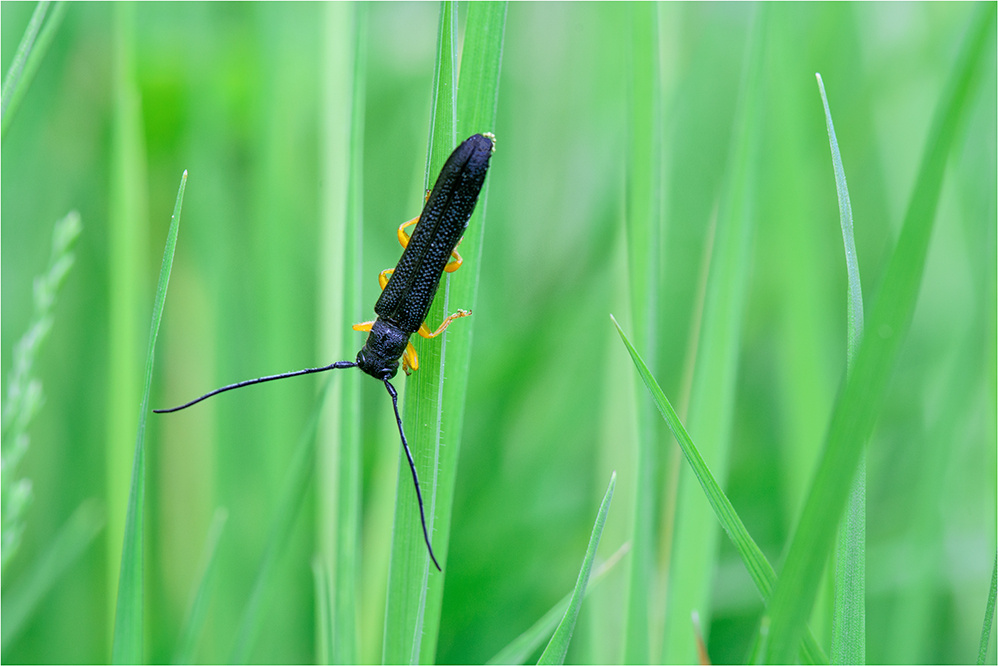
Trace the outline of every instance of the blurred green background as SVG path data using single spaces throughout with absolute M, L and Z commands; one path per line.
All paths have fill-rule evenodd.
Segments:
M 2 654 L 3 663 L 108 661 L 128 473 L 135 429 L 149 314 L 179 175 L 189 170 L 183 218 L 157 356 L 152 405 L 169 406 L 227 382 L 332 362 L 318 356 L 319 219 L 324 188 L 320 158 L 327 9 L 322 4 L 153 3 L 122 7 L 73 2 L 3 141 L 2 220 L 2 371 L 6 397 L 13 347 L 29 325 L 33 278 L 47 267 L 53 223 L 75 208 L 83 221 L 76 262 L 56 302 L 54 328 L 36 363 L 46 396 L 20 473 L 34 484 L 22 545 L 3 573 L 3 594 L 33 566 L 80 503 L 94 497 L 108 514 L 104 530 L 64 574 Z M 608 315 L 630 330 L 624 226 L 629 29 L 627 5 L 595 3 L 512 3 L 508 10 L 470 378 L 437 659 L 444 664 L 486 661 L 571 589 L 611 469 L 619 476 L 600 552 L 605 558 L 631 537 L 635 474 L 635 374 Z M 968 3 L 771 5 L 763 74 L 763 128 L 730 460 L 725 489 L 752 534 L 773 563 L 778 562 L 801 506 L 845 369 L 845 268 L 828 140 L 814 73 L 824 78 L 849 183 L 867 310 L 872 303 L 907 206 L 929 123 L 973 9 Z M 985 69 L 949 164 L 914 322 L 868 451 L 867 654 L 868 662 L 967 662 L 975 656 L 996 544 L 996 73 L 993 35 Z M 206 532 L 216 506 L 229 510 L 199 661 L 226 660 L 260 559 L 275 501 L 319 380 L 304 378 L 227 395 L 177 418 L 152 417 L 147 442 L 146 655 L 153 662 L 169 661 L 195 584 Z M 658 10 L 664 155 L 656 376 L 674 402 L 680 394 L 703 254 L 725 171 L 752 8 L 751 4 L 665 4 Z M 374 307 L 378 272 L 400 256 L 394 228 L 420 210 L 439 7 L 432 3 L 376 3 L 368 8 L 364 163 L 364 298 Z M 311 561 L 315 537 L 314 493 L 309 492 L 269 599 L 253 662 L 314 662 L 315 616 Z M 364 382 L 363 566 L 386 571 L 398 443 L 389 404 L 377 382 Z M 763 606 L 733 547 L 720 541 L 705 628 L 714 663 L 744 660 Z M 576 664 L 620 661 L 627 559 L 585 604 L 568 659 Z M 362 598 L 362 656 L 380 662 L 384 591 L 375 584 Z M 35 4 L 2 2 L 2 66 L 7 70 Z M 120 150 L 126 108 L 137 109 L 138 152 Z M 810 626 L 828 650 L 828 595 L 820 597 Z M 123 324 L 138 342 L 134 350 L 115 336 Z M 653 645 L 661 649 L 661 617 L 653 616 Z M 116 220 L 138 221 L 128 233 Z

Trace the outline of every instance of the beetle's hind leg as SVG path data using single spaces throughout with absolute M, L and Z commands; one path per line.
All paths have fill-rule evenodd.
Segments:
M 465 310 L 461 309 L 445 318 L 436 331 L 431 333 L 425 322 L 422 324 L 418 330 L 420 336 L 427 339 L 436 337 L 443 333 L 453 320 L 471 315 L 473 313 L 469 310 Z

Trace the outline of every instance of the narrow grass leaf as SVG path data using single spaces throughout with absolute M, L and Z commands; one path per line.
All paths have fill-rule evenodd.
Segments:
M 460 141 L 476 133 L 495 132 L 507 6 L 506 2 L 476 2 L 468 4 L 456 99 L 457 111 L 456 141 Z M 434 548 L 441 565 L 446 568 L 449 550 L 449 538 L 468 383 L 473 333 L 476 318 L 472 316 L 458 322 L 445 333 L 440 349 L 446 349 L 446 380 L 442 384 L 439 418 L 439 442 L 435 491 L 431 508 L 434 531 Z M 440 314 L 462 308 L 474 311 L 476 307 L 489 188 L 487 178 L 460 247 L 465 263 L 461 269 L 444 277 L 445 282 L 436 300 L 442 304 Z M 430 575 L 426 593 L 424 629 L 420 659 L 422 663 L 435 663 L 445 575 Z M 502 159 L 502 137 L 497 137 L 496 158 Z
M 83 502 L 60 529 L 53 541 L 25 574 L 12 585 L 10 591 L 2 597 L 2 649 L 6 650 L 19 634 L 42 600 L 66 571 L 90 545 L 104 526 L 105 519 L 103 511 L 96 499 Z
M 662 415 L 680 446 L 716 517 L 734 545 L 764 601 L 768 601 L 777 582 L 775 571 L 749 533 L 729 500 L 719 485 L 669 401 L 639 354 L 614 318 L 610 316 L 656 406 Z M 801 646 L 801 656 L 804 663 L 827 663 L 827 659 L 809 631 Z
M 523 664 L 552 634 L 565 614 L 573 597 L 574 590 L 568 593 L 529 628 L 513 640 L 486 663 L 491 665 L 508 664 L 514 665 Z M 585 591 L 586 597 L 622 559 L 630 551 L 631 543 L 627 542 L 593 571 Z
M 836 549 L 834 607 L 832 629 L 831 662 L 837 664 L 864 664 L 866 655 L 865 590 L 866 553 L 865 548 L 866 526 L 866 458 L 860 460 L 843 520 L 838 533 Z M 858 346 L 863 334 L 863 303 L 861 281 L 853 231 L 853 218 L 847 183 L 824 85 L 820 73 L 815 73 L 825 113 L 826 124 L 833 165 L 847 269 L 847 371 L 851 371 Z
M 356 352 L 360 336 L 351 330 L 351 324 L 361 321 L 362 206 L 366 31 L 366 6 L 361 3 L 331 3 L 323 7 L 325 22 L 323 145 L 322 155 L 326 186 L 323 191 L 323 219 L 319 252 L 320 280 L 319 296 L 321 359 L 350 359 Z M 316 452 L 318 469 L 317 558 L 314 568 L 325 575 L 315 593 L 332 594 L 329 598 L 316 597 L 319 622 L 320 663 L 350 664 L 359 662 L 359 602 L 361 507 L 361 372 L 342 372 L 331 377 L 331 394 L 324 409 Z
M 563 664 L 567 653 L 584 596 L 586 592 L 592 566 L 602 533 L 613 494 L 617 472 L 613 472 L 607 490 L 601 504 L 572 597 L 562 619 L 541 656 L 537 664 Z
M 975 11 L 960 54 L 937 108 L 900 236 L 887 269 L 882 287 L 869 317 L 871 334 L 863 336 L 854 366 L 833 410 L 822 457 L 791 545 L 771 606 L 772 623 L 767 659 L 771 663 L 786 663 L 792 659 L 816 595 L 820 579 L 864 446 L 876 422 L 899 351 L 911 321 L 920 286 L 947 159 L 958 133 L 966 102 L 974 87 L 974 75 L 995 20 L 995 4 L 980 5 Z
M 142 368 L 143 346 L 146 341 L 145 320 L 148 304 L 146 262 L 149 252 L 145 136 L 136 68 L 135 43 L 136 4 L 123 2 L 112 5 L 112 118 L 110 142 L 110 195 L 108 203 L 107 257 L 108 267 L 107 344 L 108 350 L 105 425 L 106 503 L 107 518 L 106 541 L 108 599 L 117 599 L 122 563 L 118 556 L 122 551 L 135 465 L 135 432 L 139 426 L 134 409 L 136 397 L 142 393 Z M 114 605 L 108 604 L 110 626 L 117 622 Z
M 250 595 L 242 614 L 233 649 L 230 656 L 230 663 L 240 664 L 247 663 L 259 632 L 266 605 L 266 598 L 280 558 L 289 544 L 296 521 L 302 507 L 313 474 L 316 436 L 318 421 L 331 384 L 327 377 L 318 392 L 312 412 L 299 437 L 275 507 L 261 559 Z
M 118 664 L 142 662 L 143 615 L 143 554 L 145 470 L 145 433 L 155 356 L 155 348 L 165 303 L 177 240 L 187 176 L 186 169 L 182 176 L 166 242 L 152 314 L 143 388 L 122 547 L 112 651 L 112 662 Z
M 408 462 L 400 448 L 400 457 L 392 547 L 386 603 L 386 618 L 383 657 L 384 663 L 417 663 L 420 659 L 421 643 L 425 636 L 424 625 L 427 584 L 429 579 L 439 575 L 430 560 L 423 536 L 418 502 L 410 474 L 406 472 Z M 439 465 L 441 426 L 441 393 L 447 335 L 441 339 L 423 340 L 418 336 L 412 341 L 419 357 L 420 369 L 406 380 L 402 419 L 420 481 L 428 532 L 439 562 L 446 564 L 439 547 L 442 540 L 434 537 L 434 513 Z M 455 146 L 456 128 L 457 60 L 457 3 L 447 0 L 441 3 L 431 109 L 428 149 L 423 189 L 432 187 L 432 181 Z M 447 303 L 447 289 L 439 290 L 426 320 L 432 327 L 442 321 Z
M 660 236 L 662 225 L 662 108 L 657 5 L 649 3 L 635 3 L 629 7 L 628 127 L 626 165 L 626 229 L 629 291 L 633 328 L 643 348 L 656 338 Z M 632 532 L 633 550 L 627 596 L 626 620 L 624 628 L 624 660 L 628 663 L 651 663 L 650 616 L 656 579 L 655 564 L 656 527 L 654 517 L 659 494 L 659 448 L 656 444 L 656 423 L 651 406 L 638 390 L 636 405 L 636 464 L 635 505 Z
M 41 24 L 49 4 L 48 0 L 44 0 L 38 3 L 16 53 L 14 60 L 4 80 L 2 92 L 2 119 L 0 119 L 0 139 L 5 136 L 15 114 L 63 19 L 67 7 L 64 1 L 56 2 L 39 32 L 37 24 Z
M 990 589 L 986 606 L 978 654 L 977 663 L 980 666 L 986 662 L 989 641 L 992 628 L 996 599 L 996 592 L 998 592 L 998 554 L 996 554 L 996 558 L 991 579 Z
M 756 6 L 750 21 L 726 172 L 718 202 L 718 213 L 687 419 L 699 443 L 700 451 L 723 483 L 727 475 L 745 304 L 750 276 L 750 262 L 755 222 L 756 196 L 764 101 L 762 73 L 766 48 L 767 5 Z M 669 563 L 667 601 L 662 660 L 669 663 L 693 662 L 698 658 L 695 641 L 689 625 L 693 609 L 700 613 L 706 626 L 711 626 L 710 591 L 720 536 L 710 520 L 711 508 L 689 480 L 686 468 L 680 470 L 674 538 Z
M 217 562 L 218 544 L 228 517 L 228 511 L 220 506 L 214 513 L 206 537 L 201 559 L 195 592 L 187 609 L 173 658 L 173 664 L 194 664 L 197 648 L 205 623 L 209 603 L 214 585 Z

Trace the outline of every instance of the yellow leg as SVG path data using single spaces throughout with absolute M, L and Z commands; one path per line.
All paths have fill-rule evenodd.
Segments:
M 372 329 L 374 322 L 370 320 L 369 322 L 365 322 L 352 325 L 352 329 L 356 331 L 369 331 Z
M 417 352 L 411 342 L 409 342 L 402 358 L 403 369 L 406 375 L 410 375 L 412 371 L 418 370 L 419 364 Z
M 446 318 L 441 324 L 436 331 L 431 333 L 425 323 L 425 321 L 420 327 L 418 332 L 421 337 L 429 339 L 438 336 L 443 333 L 453 320 L 462 317 L 470 316 L 472 312 L 468 310 L 459 310 Z
M 389 280 L 389 276 L 394 273 L 394 269 L 384 269 L 379 275 L 379 285 L 383 292 Z
M 406 233 L 405 229 L 418 223 L 420 218 L 418 216 L 404 223 L 398 228 L 397 233 L 398 239 L 403 248 L 407 247 L 410 237 L 409 233 Z M 451 273 L 457 270 L 463 264 L 463 259 L 456 249 L 451 254 L 452 260 L 448 262 L 444 269 L 446 272 Z

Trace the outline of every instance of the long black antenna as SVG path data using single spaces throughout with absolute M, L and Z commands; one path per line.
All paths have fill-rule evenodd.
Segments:
M 417 473 L 413 458 L 406 439 L 403 429 L 402 421 L 399 413 L 397 393 L 393 385 L 386 379 L 384 381 L 386 388 L 392 399 L 402 444 L 406 454 L 412 474 L 414 484 L 417 497 L 425 542 L 429 552 L 430 557 L 439 572 L 442 570 L 434 555 L 427 529 L 423 502 Z
M 165 409 L 154 409 L 153 413 L 170 413 L 185 409 L 217 394 L 251 385 L 286 378 L 316 373 L 336 369 L 356 367 L 357 363 L 350 361 L 339 361 L 326 366 L 311 368 L 262 377 L 243 381 L 218 388 L 184 404 L 173 408 Z

